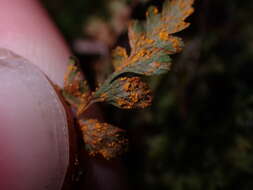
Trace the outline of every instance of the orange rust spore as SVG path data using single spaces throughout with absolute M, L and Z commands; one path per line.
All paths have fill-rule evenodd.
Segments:
M 89 155 L 94 156 L 98 154 L 102 155 L 104 158 L 109 159 L 118 155 L 125 151 L 124 147 L 127 145 L 128 141 L 127 139 L 123 138 L 120 134 L 123 130 L 120 129 L 112 126 L 106 123 L 99 123 L 97 120 L 91 119 L 90 120 L 82 121 L 79 120 L 80 127 L 83 134 L 83 138 L 84 142 L 92 149 L 88 149 L 88 151 Z
M 141 108 L 146 107 L 150 105 L 152 100 L 151 92 L 147 84 L 141 81 L 142 80 L 138 77 L 132 77 L 130 78 L 126 77 L 122 77 L 120 80 L 122 84 L 122 90 L 127 93 L 126 97 L 117 98 L 117 100 L 116 101 L 119 106 L 126 109 L 136 108 L 141 107 Z

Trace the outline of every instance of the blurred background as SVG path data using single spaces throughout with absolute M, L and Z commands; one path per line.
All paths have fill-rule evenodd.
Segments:
M 130 140 L 130 150 L 122 159 L 127 172 L 130 189 L 165 190 L 248 190 L 253 189 L 253 78 L 253 20 L 253 0 L 195 0 L 195 13 L 187 20 L 192 23 L 189 28 L 177 34 L 185 40 L 185 47 L 182 53 L 173 56 L 173 64 L 172 71 L 163 76 L 147 79 L 154 92 L 154 103 L 149 109 L 125 111 L 106 105 L 100 105 L 108 122 L 127 130 Z M 89 82 L 93 88 L 104 80 L 112 70 L 110 62 L 110 52 L 117 44 L 128 48 L 127 25 L 129 19 L 144 19 L 147 7 L 152 4 L 161 7 L 164 0 L 41 0 L 60 29 L 73 52 L 80 60 Z

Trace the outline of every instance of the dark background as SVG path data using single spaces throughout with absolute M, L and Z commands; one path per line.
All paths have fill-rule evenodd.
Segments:
M 154 93 L 154 103 L 149 109 L 128 111 L 119 109 L 106 105 L 100 105 L 108 122 L 121 127 L 127 129 L 130 140 L 130 151 L 122 158 L 124 166 L 127 170 L 129 182 L 131 189 L 142 189 L 153 190 L 157 189 L 188 190 L 248 190 L 253 189 L 253 92 L 252 84 L 253 80 L 253 0 L 195 0 L 195 13 L 187 20 L 192 23 L 190 27 L 179 34 L 185 41 L 185 47 L 182 53 L 173 56 L 173 70 L 167 74 L 160 77 L 148 79 Z M 114 16 L 108 6 L 114 0 L 43 0 L 43 2 L 74 52 L 80 59 L 90 83 L 94 88 L 97 80 L 101 81 L 111 69 L 107 52 L 118 44 L 128 47 L 126 30 L 124 26 L 120 32 L 107 32 L 116 30 L 117 26 L 113 28 L 111 23 Z M 134 18 L 144 19 L 146 7 L 152 4 L 161 6 L 162 0 L 119 0 L 128 14 L 124 15 L 119 19 Z M 99 42 L 97 52 L 89 52 L 76 48 L 76 42 L 81 39 L 84 44 L 88 40 Z M 99 23 L 94 30 L 100 31 L 93 36 L 87 28 L 92 22 Z

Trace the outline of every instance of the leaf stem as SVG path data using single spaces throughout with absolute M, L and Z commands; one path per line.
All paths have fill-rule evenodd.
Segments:
M 77 114 L 76 112 L 77 116 L 78 117 L 84 113 L 91 105 L 98 102 L 102 102 L 104 100 L 101 98 L 95 98 L 97 99 L 92 99 L 85 104 L 80 105 L 78 109 L 77 110 Z

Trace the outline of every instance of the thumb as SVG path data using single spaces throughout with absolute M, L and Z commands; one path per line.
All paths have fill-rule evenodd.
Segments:
M 54 90 L 43 73 L 45 73 L 52 81 L 60 86 L 63 86 L 63 76 L 66 69 L 66 64 L 70 53 L 56 29 L 49 20 L 45 12 L 36 0 L 0 0 L 0 48 L 6 48 L 16 53 L 14 54 L 2 49 L 0 51 L 0 180 L 0 190 L 43 190 L 47 189 L 52 190 L 57 190 L 61 189 L 68 165 L 69 159 L 69 149 L 67 121 L 65 111 Z M 23 56 L 21 57 L 17 56 L 16 54 Z
M 0 47 L 3 48 L 9 49 L 31 61 L 32 63 L 37 65 L 42 71 L 46 73 L 53 82 L 61 86 L 63 85 L 63 78 L 66 68 L 66 66 L 70 52 L 63 40 L 61 36 L 56 28 L 52 23 L 48 17 L 44 9 L 42 8 L 37 0 L 11 0 L 11 4 L 9 0 L 0 0 L 0 24 Z
M 69 162 L 69 149 L 68 126 L 66 113 L 64 108 L 52 85 L 44 74 L 34 65 L 27 60 L 1 48 L 0 51 L 0 128 L 0 190 L 32 190 L 37 189 L 41 190 L 48 189 L 57 190 L 61 189 L 65 176 Z

